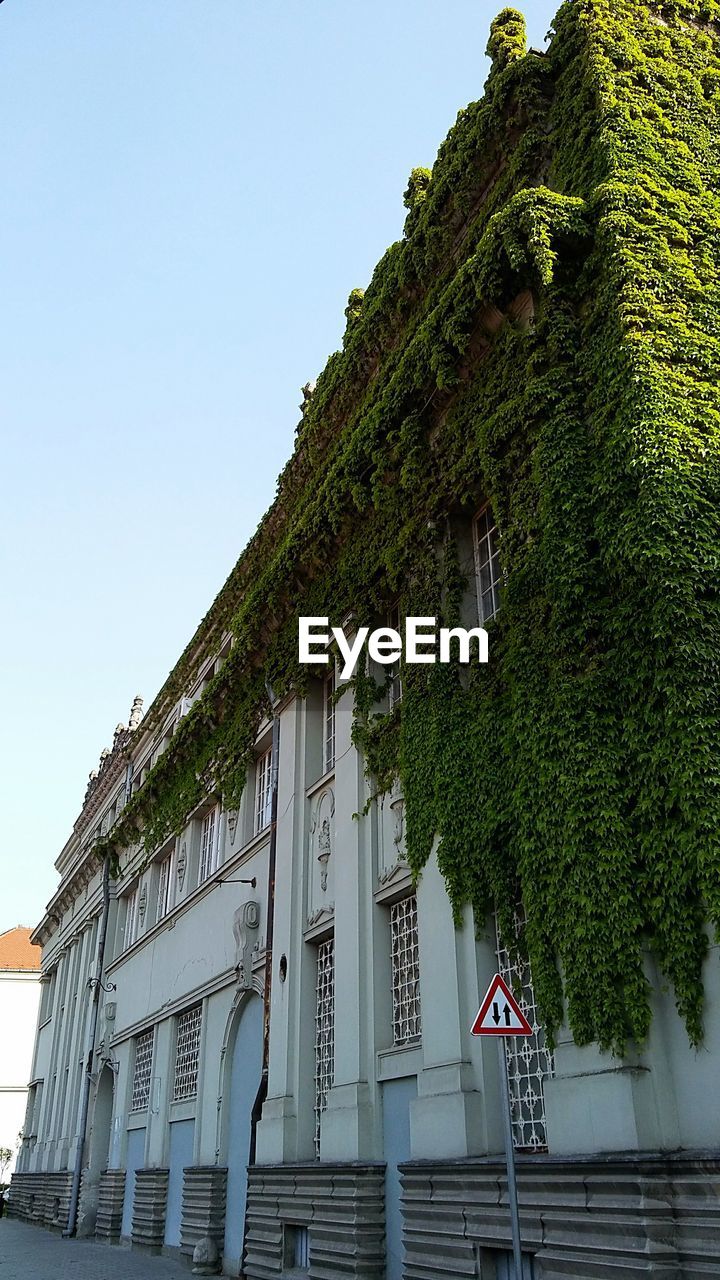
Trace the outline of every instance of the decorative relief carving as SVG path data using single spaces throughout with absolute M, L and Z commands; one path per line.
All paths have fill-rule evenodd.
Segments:
M 381 797 L 378 810 L 378 879 L 380 884 L 385 884 L 399 873 L 407 870 L 405 834 L 405 801 L 397 781 L 388 793 Z
M 140 922 L 143 923 L 147 907 L 147 886 L 143 885 L 138 904 L 138 907 Z
M 309 877 L 308 923 L 314 923 L 318 915 L 332 910 L 332 905 L 329 900 L 332 895 L 334 842 L 335 838 L 334 816 L 335 812 L 335 799 L 332 787 L 326 787 L 314 797 L 309 832 Z
M 252 959 L 259 947 L 257 935 L 260 919 L 260 909 L 257 900 L 249 900 L 234 912 L 233 929 L 236 951 L 236 969 L 238 986 L 242 989 L 250 989 L 252 985 Z
M 183 840 L 177 860 L 177 877 L 179 888 L 182 889 L 184 881 L 187 865 L 187 855 L 186 842 Z
M 227 826 L 230 838 L 230 842 L 231 848 L 234 844 L 238 817 L 238 810 L 229 810 L 226 815 L 227 821 Z

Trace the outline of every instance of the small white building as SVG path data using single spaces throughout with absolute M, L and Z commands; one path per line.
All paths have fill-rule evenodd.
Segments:
M 20 1134 L 24 1123 L 36 1028 L 40 988 L 41 948 L 30 941 L 31 929 L 19 926 L 0 934 L 0 1027 L 2 1032 L 0 1042 L 0 1148 L 10 1148 L 14 1155 L 4 1170 L 0 1160 L 0 1182 L 7 1182 L 14 1169 Z

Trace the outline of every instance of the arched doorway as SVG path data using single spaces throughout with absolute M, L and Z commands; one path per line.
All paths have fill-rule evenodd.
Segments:
M 77 1235 L 82 1237 L 94 1234 L 97 1211 L 100 1177 L 108 1165 L 114 1098 L 115 1078 L 110 1066 L 106 1064 L 101 1071 L 97 1085 L 88 1144 L 88 1163 L 83 1175 L 81 1200 L 79 1205 Z
M 247 1167 L 249 1159 L 251 1132 L 251 1117 L 261 1078 L 263 1045 L 263 1003 L 257 995 L 251 995 L 237 1010 L 234 1036 L 229 1041 L 231 1056 L 228 1073 L 229 1093 L 226 1104 L 226 1142 L 228 1174 L 223 1269 L 230 1275 L 239 1275 L 241 1270 L 247 1191 Z

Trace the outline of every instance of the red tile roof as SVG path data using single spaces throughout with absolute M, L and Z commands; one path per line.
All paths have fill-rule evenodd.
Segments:
M 33 929 L 19 926 L 0 934 L 0 970 L 8 970 L 15 971 L 19 970 L 40 971 L 41 965 L 41 947 L 31 944 L 30 939 Z

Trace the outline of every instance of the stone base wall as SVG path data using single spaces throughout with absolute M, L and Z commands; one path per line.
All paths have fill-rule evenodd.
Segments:
M 169 1173 L 168 1169 L 145 1168 L 136 1170 L 133 1203 L 132 1230 L 131 1235 L 133 1247 L 141 1247 L 153 1251 L 159 1251 L 163 1244 L 164 1239 Z
M 198 1241 L 208 1236 L 212 1238 L 222 1255 L 224 1238 L 227 1180 L 227 1169 L 216 1166 L 195 1166 L 184 1169 L 181 1229 L 181 1247 L 183 1252 L 191 1256 Z
M 124 1169 L 108 1169 L 100 1175 L 95 1233 L 98 1238 L 113 1241 L 119 1240 L 121 1231 L 126 1174 Z
M 53 1229 L 62 1230 L 66 1228 L 69 1210 L 73 1175 L 68 1171 L 50 1173 L 35 1172 L 15 1173 L 11 1179 L 11 1190 L 6 1209 L 9 1215 Z
M 634 1277 L 652 1277 L 656 1280 L 704 1280 L 720 1274 L 720 1153 L 694 1156 L 627 1156 L 560 1159 L 546 1156 L 518 1157 L 518 1184 L 523 1252 L 532 1255 L 534 1280 L 630 1280 Z M 413 1162 L 402 1166 L 405 1251 L 404 1280 L 462 1280 L 495 1280 L 498 1252 L 512 1249 L 504 1163 L 494 1158 L 445 1162 Z
M 275 1280 L 292 1266 L 286 1256 L 287 1238 L 286 1227 L 307 1227 L 309 1235 L 309 1280 L 340 1280 L 344 1277 L 353 1277 L 357 1280 L 384 1280 L 385 1270 L 384 1211 L 384 1164 L 314 1164 L 253 1167 L 249 1171 L 247 1211 L 246 1250 L 243 1274 L 250 1280 Z

